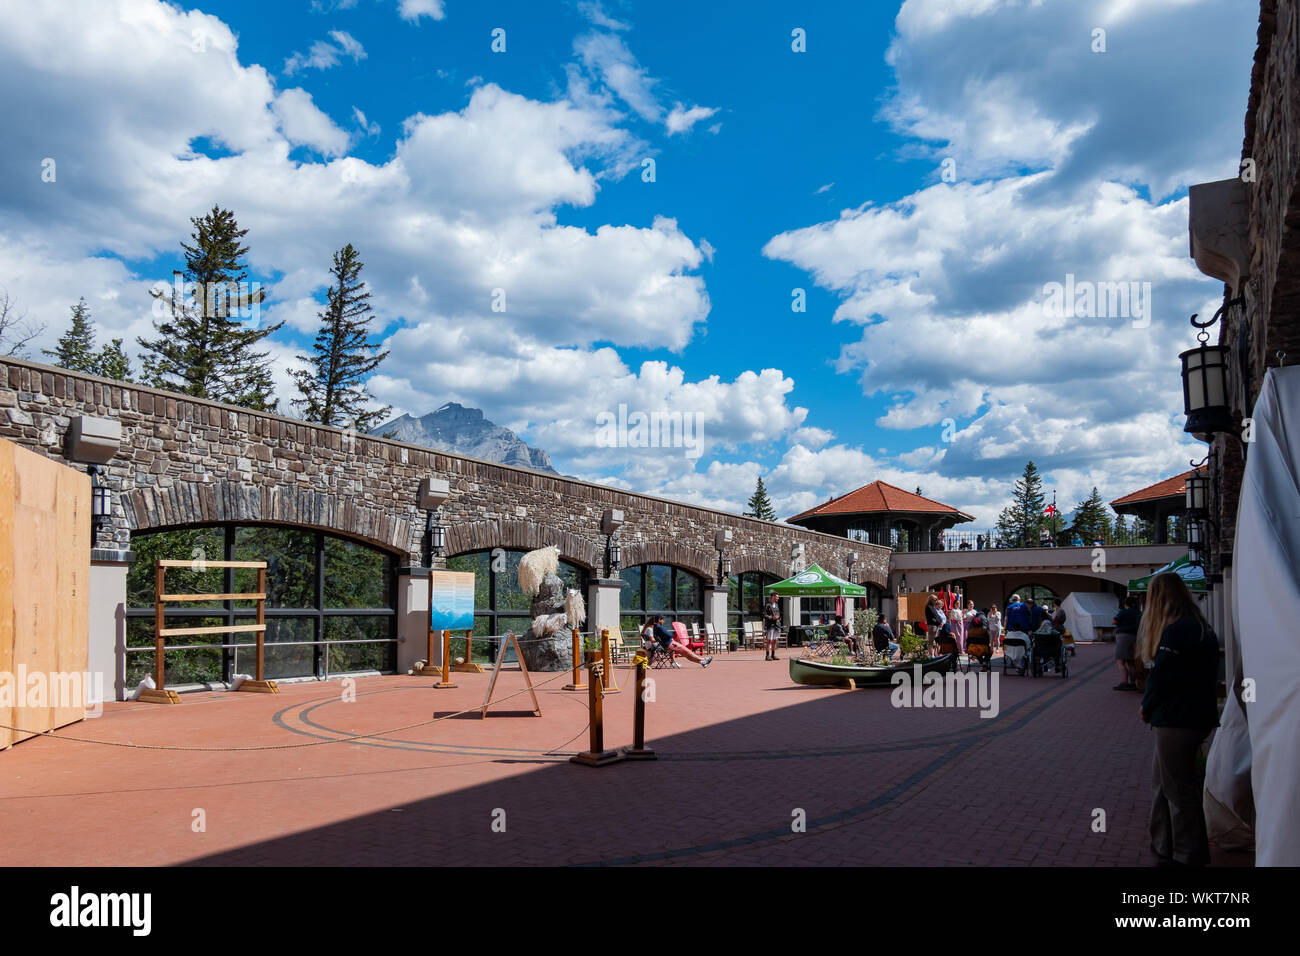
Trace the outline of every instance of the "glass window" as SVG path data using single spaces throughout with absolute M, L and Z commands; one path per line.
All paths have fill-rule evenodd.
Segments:
M 452 556 L 447 559 L 448 570 L 475 573 L 475 637 L 499 636 L 510 630 L 521 638 L 531 625 L 530 607 L 531 599 L 518 586 L 518 568 L 525 551 L 503 551 L 502 572 L 492 571 L 493 560 L 491 551 L 479 551 Z M 587 573 L 582 567 L 561 560 L 556 573 L 567 587 L 578 588 L 586 597 Z M 474 639 L 472 649 L 472 661 L 491 661 L 500 642 Z M 463 656 L 462 645 L 455 643 L 457 635 L 453 634 L 453 655 Z M 513 649 L 508 653 L 507 662 L 514 659 Z
M 155 561 L 160 558 L 193 561 L 193 567 L 166 568 L 166 588 L 171 594 L 252 592 L 256 589 L 256 569 L 211 568 L 207 561 L 267 561 L 267 598 L 265 603 L 264 674 L 267 679 L 323 675 L 328 662 L 330 675 L 354 669 L 395 669 L 395 556 L 358 542 L 303 528 L 269 525 L 224 525 L 138 534 L 131 541 L 137 559 L 128 572 L 127 630 L 129 646 L 152 645 Z M 189 644 L 255 644 L 256 634 L 242 633 L 168 637 L 166 661 L 168 684 L 228 681 L 237 673 L 253 674 L 257 654 L 253 646 L 188 651 L 171 648 Z M 255 622 L 255 600 L 168 603 L 165 609 L 167 628 L 244 625 Z M 138 652 L 128 656 L 128 681 L 134 684 L 153 669 L 152 652 Z M 319 641 L 366 640 L 366 644 L 331 647 Z
M 762 621 L 763 588 L 779 581 L 777 577 L 757 571 L 748 571 L 728 577 L 728 625 L 733 633 L 743 631 L 744 623 L 748 621 Z
M 699 576 L 687 570 L 666 565 L 640 565 L 621 569 L 619 573 L 624 583 L 620 598 L 625 630 L 635 631 L 648 614 L 662 614 L 669 619 L 702 619 L 703 581 Z

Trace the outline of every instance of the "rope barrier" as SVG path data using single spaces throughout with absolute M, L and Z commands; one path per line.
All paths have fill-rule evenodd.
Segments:
M 382 731 L 303 743 L 246 747 L 198 747 L 140 744 L 116 741 L 108 741 L 57 734 L 53 731 L 33 731 L 1 724 L 0 728 L 32 736 L 46 737 L 73 742 L 82 742 L 131 749 L 190 752 L 255 752 L 298 749 L 379 737 L 400 732 L 481 711 L 481 705 L 434 718 Z M 568 675 L 567 669 L 533 686 L 534 690 Z M 526 688 L 501 698 L 496 703 L 504 702 L 531 690 Z M 590 661 L 581 665 L 584 669 L 590 666 Z

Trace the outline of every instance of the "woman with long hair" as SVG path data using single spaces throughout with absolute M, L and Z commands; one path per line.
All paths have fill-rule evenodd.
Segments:
M 1152 849 L 1160 866 L 1203 866 L 1209 862 L 1208 839 L 1202 805 L 1202 783 L 1196 760 L 1201 744 L 1211 729 L 1218 725 L 1217 688 L 1219 657 L 1219 642 L 1180 575 L 1168 572 L 1156 576 L 1150 584 L 1145 612 L 1139 625 L 1138 642 L 1150 667 L 1140 709 L 1142 719 L 1151 725 L 1156 736 L 1153 763 L 1153 799 L 1149 823 Z

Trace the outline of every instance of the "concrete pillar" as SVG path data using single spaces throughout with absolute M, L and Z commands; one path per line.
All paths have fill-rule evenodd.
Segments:
M 126 696 L 126 584 L 127 572 L 135 557 L 133 552 L 92 548 L 88 588 L 89 611 L 87 669 L 90 674 L 88 703 L 93 704 L 108 700 L 124 700 Z
M 398 569 L 397 582 L 397 644 L 396 667 L 398 673 L 403 673 L 412 668 L 416 661 L 427 659 L 427 647 L 429 627 L 429 568 L 414 566 L 405 566 Z M 442 650 L 440 636 L 435 641 L 433 664 L 442 664 Z
M 619 578 L 593 578 L 589 581 L 587 601 L 587 620 L 582 629 L 598 633 L 603 628 L 608 628 L 613 636 L 619 630 L 621 613 L 620 598 L 624 582 Z M 631 637 L 635 642 L 635 634 Z
M 793 626 L 798 626 L 800 622 L 800 614 L 801 610 L 799 597 L 790 597 L 783 600 L 783 623 L 786 627 Z
M 719 586 L 715 585 L 705 587 L 704 620 L 711 625 L 716 633 L 725 637 L 728 632 L 728 599 L 729 589 L 726 585 Z

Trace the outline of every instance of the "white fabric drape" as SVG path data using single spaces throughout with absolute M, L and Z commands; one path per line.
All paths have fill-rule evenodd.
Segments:
M 1254 430 L 1241 490 L 1233 555 L 1233 612 L 1243 678 L 1254 683 L 1254 700 L 1246 702 L 1245 722 L 1231 705 L 1211 752 L 1211 768 L 1228 775 L 1226 790 L 1218 780 L 1214 800 L 1234 802 L 1231 772 L 1242 765 L 1243 723 L 1249 740 L 1250 773 L 1255 809 L 1256 861 L 1259 866 L 1300 866 L 1300 632 L 1295 625 L 1300 604 L 1300 365 L 1267 371 L 1253 414 Z M 1245 808 L 1232 807 L 1244 820 Z

